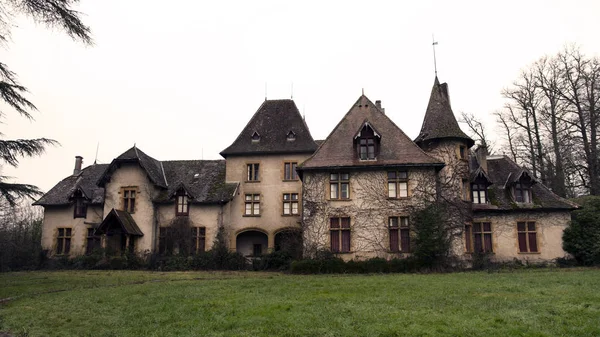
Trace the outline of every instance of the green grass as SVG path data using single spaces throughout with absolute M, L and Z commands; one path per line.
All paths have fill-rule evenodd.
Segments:
M 314 276 L 243 272 L 233 273 L 186 272 L 170 273 L 124 271 L 64 272 L 37 272 L 0 274 L 0 298 L 13 297 L 0 306 L 0 331 L 31 336 L 589 336 L 600 336 L 600 269 L 573 269 L 563 270 L 541 269 L 495 273 L 476 272 L 448 274 L 368 275 L 322 275 Z

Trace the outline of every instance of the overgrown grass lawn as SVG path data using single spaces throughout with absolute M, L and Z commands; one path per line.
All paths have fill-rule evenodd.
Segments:
M 351 275 L 321 275 L 313 276 L 242 272 L 232 273 L 191 272 L 85 271 L 0 273 L 0 298 L 11 298 L 0 305 L 0 331 L 8 331 L 15 335 L 42 336 L 600 336 L 600 269 L 542 269 L 497 273 L 475 272 L 447 274 Z

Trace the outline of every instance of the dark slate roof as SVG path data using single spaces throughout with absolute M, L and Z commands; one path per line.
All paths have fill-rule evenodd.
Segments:
M 115 224 L 119 225 L 124 233 L 137 236 L 142 236 L 144 235 L 138 226 L 135 221 L 129 213 L 125 211 L 117 210 L 113 208 L 98 227 L 96 228 L 95 233 L 106 233 L 111 224 Z
M 99 178 L 104 172 L 108 166 L 107 164 L 96 164 L 84 168 L 78 175 L 66 177 L 51 189 L 33 204 L 42 206 L 51 205 L 66 205 L 71 203 L 70 198 L 77 189 L 81 190 L 84 196 L 88 199 L 90 204 L 102 204 L 104 197 L 104 189 L 96 185 L 96 183 Z
M 523 173 L 530 174 L 506 156 L 487 157 L 488 177 L 493 184 L 488 188 L 490 201 L 489 208 L 485 205 L 473 205 L 477 208 L 486 209 L 512 210 L 531 209 L 545 210 L 544 209 L 554 210 L 558 209 L 563 210 L 569 210 L 577 208 L 578 206 L 555 194 L 540 182 L 535 182 L 532 187 L 533 204 L 519 204 L 514 202 L 512 195 L 511 188 L 517 180 L 512 178 L 521 176 Z
M 153 158 L 146 154 L 134 145 L 134 146 L 113 160 L 104 174 L 98 181 L 98 185 L 103 187 L 105 183 L 109 181 L 112 174 L 116 169 L 120 163 L 125 163 L 138 162 L 140 166 L 144 169 L 151 181 L 156 185 L 160 187 L 166 188 L 167 184 L 161 163 L 161 162 Z
M 414 141 L 419 144 L 425 141 L 430 140 L 448 138 L 465 140 L 470 148 L 475 142 L 461 130 L 455 117 L 451 107 L 447 83 L 440 84 L 436 76 L 420 133 Z
M 427 154 L 420 148 L 386 115 L 373 104 L 366 96 L 362 95 L 351 108 L 312 156 L 299 165 L 299 169 L 333 168 L 381 166 L 399 165 L 416 166 L 444 166 L 441 162 Z M 381 135 L 380 142 L 380 150 L 376 160 L 364 161 L 358 159 L 354 146 L 354 137 L 366 122 Z
M 200 160 L 160 161 L 154 159 L 134 147 L 113 160 L 110 165 L 104 164 L 93 165 L 85 168 L 76 176 L 70 176 L 64 179 L 33 204 L 42 206 L 57 205 L 66 205 L 71 203 L 70 197 L 79 188 L 92 204 L 102 204 L 104 200 L 104 188 L 97 186 L 102 182 L 106 182 L 117 167 L 120 162 L 139 162 L 140 166 L 146 171 L 152 182 L 159 181 L 158 186 L 162 187 L 160 194 L 154 201 L 159 202 L 173 202 L 172 197 L 178 189 L 182 188 L 194 198 L 190 202 L 197 203 L 218 203 L 231 201 L 238 184 L 225 182 L 225 175 L 226 165 L 224 160 Z
M 287 99 L 280 100 L 265 100 L 233 143 L 227 148 L 220 153 L 225 158 L 230 155 L 267 154 L 290 153 L 312 153 L 316 150 L 317 146 L 313 139 L 307 126 L 296 106 L 293 100 Z M 287 135 L 291 130 L 295 135 L 295 141 L 287 141 Z M 252 137 L 255 132 L 260 136 L 260 140 L 253 142 Z
M 225 178 L 226 162 L 223 160 L 188 160 L 184 161 L 164 161 L 162 162 L 169 185 L 167 189 L 161 192 L 159 196 L 154 200 L 157 202 L 170 202 L 175 194 L 180 189 L 184 190 L 190 195 L 192 203 L 216 203 L 227 202 L 231 200 L 238 185 L 237 183 L 225 183 Z

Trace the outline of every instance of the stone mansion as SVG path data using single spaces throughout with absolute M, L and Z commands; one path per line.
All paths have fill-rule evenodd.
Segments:
M 194 253 L 210 249 L 219 230 L 224 231 L 230 249 L 246 256 L 258 256 L 274 250 L 283 249 L 292 242 L 301 242 L 305 256 L 319 250 L 328 250 L 347 260 L 377 256 L 386 258 L 401 257 L 411 253 L 412 240 L 410 211 L 440 196 L 452 198 L 463 204 L 468 213 L 452 251 L 464 257 L 473 252 L 490 252 L 497 259 L 551 260 L 565 255 L 562 246 L 562 232 L 570 220 L 570 212 L 577 206 L 557 196 L 527 171 L 505 156 L 490 156 L 484 147 L 473 148 L 475 143 L 460 128 L 451 108 L 446 83 L 440 84 L 436 76 L 419 136 L 412 141 L 386 114 L 379 101 L 374 103 L 362 94 L 325 140 L 314 141 L 293 100 L 265 100 L 233 143 L 221 152 L 222 160 L 192 160 L 160 161 L 134 146 L 112 160 L 111 164 L 97 164 L 82 168 L 82 157 L 76 157 L 74 172 L 60 182 L 33 204 L 44 206 L 42 245 L 52 256 L 71 256 L 89 253 L 100 246 L 117 254 L 127 250 L 142 254 Z

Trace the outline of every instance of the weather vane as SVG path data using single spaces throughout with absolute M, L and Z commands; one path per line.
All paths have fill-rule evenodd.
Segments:
M 434 35 L 432 33 L 432 44 L 434 60 L 434 65 L 435 75 L 437 78 L 437 65 L 436 60 L 435 47 L 438 43 L 439 42 L 435 41 Z

